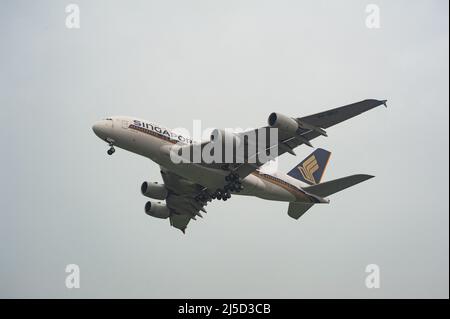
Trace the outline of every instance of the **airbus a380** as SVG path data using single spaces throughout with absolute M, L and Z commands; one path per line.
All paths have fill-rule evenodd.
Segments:
M 207 213 L 204 207 L 213 199 L 226 200 L 235 194 L 253 196 L 269 200 L 289 202 L 288 215 L 296 220 L 315 204 L 329 203 L 328 196 L 369 179 L 374 176 L 361 174 L 353 175 L 325 182 L 320 182 L 330 157 L 330 152 L 319 148 L 286 174 L 281 172 L 268 173 L 263 170 L 264 162 L 257 159 L 253 162 L 248 159 L 258 157 L 259 148 L 252 154 L 246 153 L 244 161 L 237 161 L 235 156 L 231 162 L 178 162 L 173 160 L 173 150 L 176 146 L 178 155 L 183 148 L 192 150 L 196 145 L 202 148 L 207 147 L 222 133 L 226 138 L 228 133 L 217 129 L 209 141 L 195 142 L 170 130 L 144 120 L 126 116 L 113 116 L 96 122 L 93 126 L 94 133 L 109 145 L 108 154 L 112 155 L 118 147 L 146 157 L 159 164 L 164 183 L 150 182 L 143 182 L 141 189 L 143 195 L 158 201 L 148 201 L 145 205 L 145 213 L 156 218 L 169 219 L 170 225 L 184 232 L 190 220 L 202 216 L 200 211 Z M 259 132 L 276 129 L 277 133 L 276 141 L 263 150 L 276 150 L 274 157 L 287 153 L 295 155 L 294 148 L 303 144 L 312 147 L 310 140 L 320 136 L 327 136 L 325 129 L 381 105 L 386 105 L 386 100 L 370 99 L 300 118 L 294 118 L 278 113 L 271 113 L 268 119 L 268 125 L 254 131 Z M 245 133 L 232 133 L 231 139 L 235 141 L 234 147 L 238 144 L 248 144 L 248 140 L 244 138 Z

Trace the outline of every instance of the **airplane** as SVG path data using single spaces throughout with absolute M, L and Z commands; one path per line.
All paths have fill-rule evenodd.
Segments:
M 257 160 L 252 161 L 248 159 L 262 153 L 259 148 L 251 154 L 247 154 L 244 160 L 237 162 L 235 156 L 231 162 L 175 162 L 172 157 L 174 148 L 178 147 L 177 152 L 184 148 L 191 149 L 195 146 L 205 147 L 214 141 L 219 130 L 212 134 L 209 141 L 197 142 L 163 127 L 137 118 L 126 116 L 112 116 L 96 122 L 92 128 L 95 134 L 109 145 L 108 154 L 112 155 L 117 147 L 148 158 L 159 165 L 163 183 L 144 181 L 141 186 L 141 194 L 156 201 L 148 201 L 144 208 L 147 215 L 163 219 L 169 219 L 171 225 L 184 233 L 189 222 L 203 216 L 200 212 L 206 213 L 205 206 L 214 199 L 227 201 L 232 195 L 242 195 L 253 196 L 268 200 L 288 202 L 288 215 L 297 220 L 315 204 L 329 203 L 329 196 L 374 177 L 366 174 L 357 174 L 321 183 L 331 152 L 318 148 L 286 174 L 281 172 L 268 173 L 264 171 L 265 162 Z M 380 105 L 387 107 L 386 100 L 369 99 L 304 117 L 294 118 L 278 113 L 271 113 L 268 119 L 268 125 L 257 130 L 277 130 L 277 140 L 262 150 L 275 149 L 274 157 L 289 153 L 295 156 L 294 148 L 303 144 L 312 147 L 311 140 L 321 136 L 327 136 L 325 129 L 363 113 Z M 240 142 L 244 141 L 242 133 L 232 133 L 231 138 Z

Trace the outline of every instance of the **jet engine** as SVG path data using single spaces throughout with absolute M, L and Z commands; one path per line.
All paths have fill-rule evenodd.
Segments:
M 160 184 L 156 182 L 152 183 L 146 181 L 142 183 L 141 188 L 141 192 L 144 196 L 155 199 L 162 200 L 166 199 L 168 193 L 166 188 L 164 184 Z
M 276 128 L 290 135 L 295 135 L 299 127 L 298 122 L 293 119 L 289 117 L 279 113 L 274 112 L 269 115 L 268 122 L 269 126 Z
M 154 202 L 148 201 L 145 206 L 145 213 L 150 216 L 158 218 L 165 219 L 169 217 L 170 215 L 170 211 L 165 204 Z

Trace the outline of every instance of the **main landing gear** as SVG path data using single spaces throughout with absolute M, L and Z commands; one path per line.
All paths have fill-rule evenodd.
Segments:
M 216 199 L 225 201 L 231 198 L 231 192 L 240 192 L 244 188 L 241 182 L 238 174 L 234 173 L 231 173 L 225 177 L 226 184 L 223 189 L 218 189 L 212 193 L 207 192 L 209 191 L 204 191 L 197 196 L 196 199 L 201 202 L 205 205 L 213 199 Z
M 231 194 L 229 190 L 221 189 L 217 189 L 216 192 L 215 192 L 211 195 L 213 199 L 216 199 L 225 201 L 231 197 Z
M 214 199 L 222 200 L 224 201 L 228 200 L 231 196 L 231 192 L 235 192 L 238 193 L 244 188 L 241 182 L 238 174 L 232 172 L 224 178 L 227 183 L 223 189 L 218 189 L 210 196 Z
M 204 206 L 205 204 L 206 206 L 207 202 L 211 202 L 213 198 L 212 197 L 207 191 L 202 191 L 196 198 L 196 200 L 200 201 Z
M 243 188 L 243 187 L 238 174 L 231 172 L 233 173 L 231 173 L 225 177 L 225 181 L 228 182 L 224 187 L 225 191 L 240 192 Z

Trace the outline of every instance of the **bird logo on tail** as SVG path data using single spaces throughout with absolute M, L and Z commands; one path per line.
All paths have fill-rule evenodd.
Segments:
M 313 155 L 311 156 L 302 163 L 302 165 L 298 166 L 298 168 L 304 179 L 312 184 L 316 184 L 316 181 L 313 174 L 319 169 L 319 166 L 316 158 L 313 153 Z

